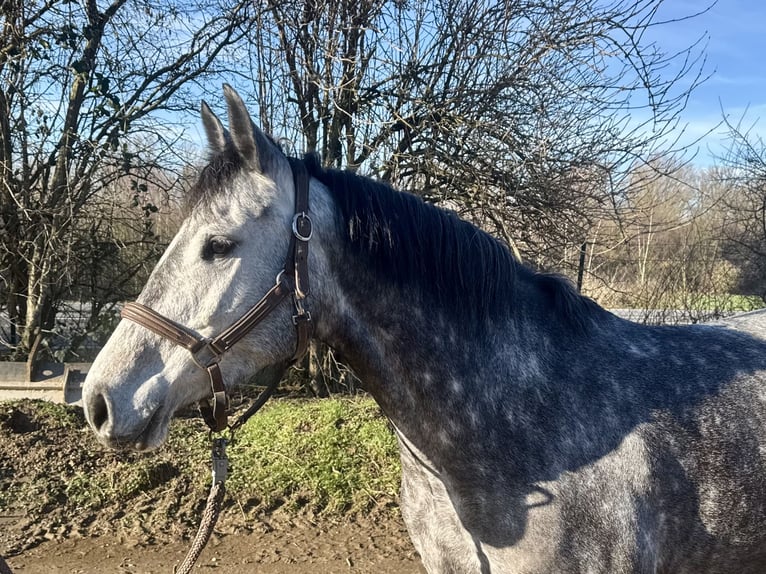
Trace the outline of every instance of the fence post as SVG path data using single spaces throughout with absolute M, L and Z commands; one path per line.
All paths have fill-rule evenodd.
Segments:
M 585 260 L 587 248 L 587 242 L 583 242 L 580 247 L 580 251 L 578 268 L 577 285 L 577 291 L 580 292 L 582 291 L 582 287 L 584 270 Z

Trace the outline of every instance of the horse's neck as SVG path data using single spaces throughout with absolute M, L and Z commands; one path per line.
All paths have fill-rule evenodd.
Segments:
M 499 342 L 497 336 L 474 337 L 444 313 L 422 305 L 417 295 L 397 288 L 380 288 L 370 290 L 368 302 L 345 299 L 350 312 L 343 321 L 332 344 L 347 358 L 366 386 L 387 411 L 403 411 L 415 401 L 419 410 L 424 408 L 424 402 L 444 411 L 448 405 L 435 404 L 450 393 L 457 397 L 464 393 L 468 396 L 476 386 L 487 387 L 492 384 L 484 371 L 499 359 L 502 349 L 495 348 Z
M 508 426 L 518 414 L 502 410 L 510 408 L 523 410 L 525 401 L 538 399 L 536 388 L 546 380 L 548 336 L 523 322 L 508 318 L 496 318 L 476 333 L 443 312 L 423 303 L 423 298 L 407 288 L 386 284 L 351 261 L 343 263 L 346 286 L 336 290 L 328 318 L 334 326 L 326 341 L 338 351 L 359 376 L 365 389 L 370 392 L 401 433 L 439 466 L 462 445 L 486 443 L 483 437 L 494 432 L 505 432 L 501 442 L 511 448 Z
M 514 296 L 519 302 L 507 316 L 491 316 L 485 325 L 470 327 L 457 318 L 466 314 L 448 312 L 432 302 L 415 287 L 391 283 L 370 269 L 363 256 L 354 253 L 332 230 L 342 229 L 342 223 L 333 219 L 332 203 L 321 186 L 314 195 L 316 216 L 323 231 L 321 244 L 313 251 L 314 295 L 318 320 L 316 336 L 338 350 L 401 433 L 437 465 L 448 464 L 456 449 L 471 443 L 472 456 L 480 457 L 487 444 L 501 444 L 511 452 L 549 448 L 534 434 L 541 418 L 557 415 L 546 411 L 554 385 L 554 372 L 561 376 L 577 342 L 575 337 L 564 335 L 555 318 L 539 314 L 548 302 L 533 282 L 518 278 Z

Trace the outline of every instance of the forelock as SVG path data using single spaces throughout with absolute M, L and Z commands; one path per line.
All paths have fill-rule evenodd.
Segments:
M 188 216 L 194 208 L 202 201 L 221 193 L 234 179 L 241 172 L 243 165 L 240 156 L 228 146 L 224 152 L 213 155 L 207 165 L 202 169 L 194 186 L 187 192 L 183 206 L 184 215 Z
M 211 155 L 208 164 L 202 169 L 194 186 L 187 192 L 183 206 L 183 216 L 188 216 L 194 208 L 202 201 L 217 195 L 227 188 L 244 167 L 242 159 L 233 146 L 229 143 L 223 152 Z M 282 146 L 268 134 L 264 134 L 273 145 L 282 153 Z

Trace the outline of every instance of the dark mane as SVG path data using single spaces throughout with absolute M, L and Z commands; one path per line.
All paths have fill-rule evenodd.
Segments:
M 347 171 L 322 168 L 315 156 L 309 155 L 304 159 L 309 173 L 328 188 L 340 213 L 346 239 L 357 253 L 367 258 L 369 265 L 383 277 L 402 285 L 413 285 L 430 297 L 437 306 L 459 316 L 470 324 L 510 312 L 513 307 L 518 280 L 526 278 L 537 284 L 548 304 L 575 326 L 584 327 L 599 308 L 593 301 L 578 294 L 569 281 L 556 275 L 538 273 L 516 262 L 508 249 L 495 238 L 449 212 L 434 206 L 409 193 L 396 191 L 387 185 Z

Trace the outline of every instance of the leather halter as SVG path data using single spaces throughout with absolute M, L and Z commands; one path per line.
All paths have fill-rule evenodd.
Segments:
M 311 316 L 302 303 L 310 292 L 308 269 L 309 242 L 313 232 L 308 203 L 309 181 L 305 165 L 299 160 L 288 158 L 292 169 L 295 189 L 295 211 L 292 222 L 292 236 L 284 269 L 277 276 L 275 284 L 263 297 L 235 322 L 214 337 L 203 337 L 193 330 L 166 317 L 141 303 L 127 302 L 121 312 L 121 316 L 190 351 L 194 363 L 208 374 L 211 386 L 212 397 L 200 401 L 200 411 L 205 421 L 212 431 L 223 431 L 228 425 L 228 399 L 219 363 L 224 354 L 267 317 L 288 295 L 292 295 L 294 313 L 292 318 L 297 334 L 296 349 L 291 359 L 285 362 L 284 369 L 299 360 L 307 351 L 313 328 Z M 232 426 L 239 426 L 262 405 L 279 382 L 279 377 L 256 399 L 254 405 Z

